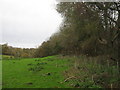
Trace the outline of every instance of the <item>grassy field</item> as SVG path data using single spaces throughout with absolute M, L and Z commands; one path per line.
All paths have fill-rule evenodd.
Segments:
M 3 88 L 118 88 L 120 85 L 120 78 L 118 68 L 116 63 L 115 62 L 113 66 L 113 63 L 106 61 L 106 58 L 101 56 L 97 57 L 88 57 L 84 56 L 80 55 L 82 56 L 50 56 L 42 58 L 34 58 L 18 59 L 12 58 L 14 59 L 3 59 L 2 64 L 2 74 L 3 78 L 2 82 Z
M 64 88 L 71 87 L 66 83 L 62 83 L 64 80 L 63 71 L 67 70 L 69 66 L 68 66 L 69 64 L 67 63 L 69 63 L 67 59 L 60 60 L 55 56 L 48 56 L 50 57 L 40 58 L 25 59 L 11 60 L 3 60 L 2 65 L 3 65 L 3 69 L 2 73 L 3 77 L 3 88 Z

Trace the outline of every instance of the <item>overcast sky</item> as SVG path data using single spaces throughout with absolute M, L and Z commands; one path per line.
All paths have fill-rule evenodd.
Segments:
M 62 21 L 62 19 L 60 15 L 55 9 L 55 4 L 56 4 L 55 0 L 0 0 L 0 35 L 2 30 L 2 40 L 0 40 L 0 43 L 9 43 L 7 44 L 13 46 L 18 47 L 31 48 L 36 47 L 42 43 L 42 42 L 46 40 L 54 33 L 59 29 L 59 26 Z

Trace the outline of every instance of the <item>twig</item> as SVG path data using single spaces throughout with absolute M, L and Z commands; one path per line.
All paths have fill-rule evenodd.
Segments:
M 70 76 L 72 77 L 68 77 L 68 78 L 63 81 L 66 82 L 70 79 L 75 78 L 77 77 L 74 76 Z

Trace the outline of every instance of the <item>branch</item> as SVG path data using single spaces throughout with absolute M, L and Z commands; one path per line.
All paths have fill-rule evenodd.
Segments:
M 104 10 L 105 9 L 102 4 L 98 3 L 100 4 L 96 3 L 96 5 L 100 10 Z
M 70 79 L 75 78 L 77 77 L 74 76 L 70 76 L 72 77 L 68 77 L 68 78 L 63 81 L 66 82 Z
M 120 5 L 120 1 L 116 3 L 115 1 L 114 3 L 116 6 L 117 11 L 119 11 L 119 5 L 120 7 L 119 3 Z
M 112 43 L 116 40 L 119 34 L 118 32 L 114 37 L 112 41 Z
M 100 38 L 97 40 L 102 44 L 106 45 L 107 44 L 107 40 Z
M 109 8 L 107 9 L 118 11 L 116 8 Z

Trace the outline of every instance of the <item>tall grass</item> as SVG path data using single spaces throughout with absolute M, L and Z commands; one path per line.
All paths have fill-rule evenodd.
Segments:
M 119 85 L 120 81 L 119 71 L 117 66 L 117 62 L 114 62 L 114 63 L 109 60 L 104 56 L 92 57 L 87 57 L 83 55 L 80 56 L 68 57 L 65 58 L 70 59 L 71 59 L 73 63 L 72 63 L 71 67 L 72 66 L 69 70 L 64 72 L 64 73 L 66 77 L 67 78 L 72 77 L 76 77 L 74 78 L 69 79 L 69 81 L 70 85 L 74 87 L 87 88 L 119 88 L 120 84 Z

